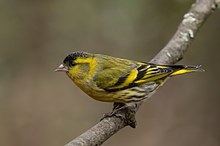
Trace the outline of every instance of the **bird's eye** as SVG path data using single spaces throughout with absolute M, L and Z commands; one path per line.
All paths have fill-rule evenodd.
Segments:
M 69 64 L 71 66 L 75 66 L 76 64 L 74 62 L 70 61 Z

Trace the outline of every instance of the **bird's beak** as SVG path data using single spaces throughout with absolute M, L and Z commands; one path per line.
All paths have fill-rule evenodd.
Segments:
M 68 68 L 63 64 L 61 64 L 53 71 L 58 72 L 67 72 L 68 70 Z

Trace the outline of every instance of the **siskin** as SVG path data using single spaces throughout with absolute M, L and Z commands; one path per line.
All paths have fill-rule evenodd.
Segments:
M 97 100 L 107 102 L 112 102 L 125 104 L 134 102 L 138 102 L 142 101 L 150 96 L 158 87 L 162 85 L 165 80 L 170 77 L 182 74 L 199 71 L 204 71 L 198 66 L 174 65 L 161 65 L 149 63 L 135 61 L 113 57 L 99 54 L 94 54 L 83 52 L 73 52 L 65 58 L 63 62 L 55 71 L 61 71 L 65 72 L 72 81 L 82 90 L 91 97 Z

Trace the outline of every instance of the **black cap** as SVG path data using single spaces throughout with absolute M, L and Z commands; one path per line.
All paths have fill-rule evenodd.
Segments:
M 73 61 L 80 57 L 83 58 L 87 58 L 88 56 L 88 54 L 84 52 L 74 52 L 70 54 L 64 59 L 63 63 L 64 61 L 64 63 L 68 62 Z

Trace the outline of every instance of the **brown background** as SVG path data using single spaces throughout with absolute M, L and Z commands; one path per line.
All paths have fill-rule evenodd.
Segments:
M 66 55 L 74 51 L 86 51 L 142 61 L 149 61 L 168 41 L 176 29 L 184 14 L 191 7 L 192 0 L 173 0 L 169 1 L 159 0 L 114 1 L 92 0 L 77 1 L 69 0 L 40 1 L 10 0 L 0 0 L 0 101 L 0 145 L 9 146 L 58 146 L 63 145 L 99 121 L 102 114 L 111 110 L 111 104 L 92 100 L 74 85 L 65 74 L 53 72 L 54 68 L 60 64 Z M 108 140 L 104 146 L 119 146 L 123 145 L 132 146 L 196 146 L 216 146 L 220 145 L 220 92 L 219 88 L 220 78 L 219 53 L 220 39 L 220 11 L 213 13 L 200 31 L 183 60 L 178 64 L 202 64 L 207 72 L 190 74 L 170 79 L 156 94 L 143 105 L 137 115 L 138 125 L 137 129 L 125 128 Z

